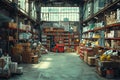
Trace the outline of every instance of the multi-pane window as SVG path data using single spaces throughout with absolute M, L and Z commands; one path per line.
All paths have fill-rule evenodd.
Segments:
M 41 7 L 41 20 L 48 21 L 79 21 L 79 7 Z

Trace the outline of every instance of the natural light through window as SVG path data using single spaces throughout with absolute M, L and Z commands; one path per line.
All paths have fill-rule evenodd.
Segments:
M 41 20 L 46 21 L 79 21 L 79 7 L 41 7 Z

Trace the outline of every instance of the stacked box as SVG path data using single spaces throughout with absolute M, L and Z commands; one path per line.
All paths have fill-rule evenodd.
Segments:
M 95 55 L 93 51 L 93 49 L 88 49 L 84 51 L 84 60 L 87 64 L 88 60 L 88 57 L 93 56 Z
M 117 14 L 116 16 L 117 12 L 116 11 L 112 11 L 106 14 L 106 24 L 108 25 L 113 24 L 117 22 L 117 17 L 116 19 Z

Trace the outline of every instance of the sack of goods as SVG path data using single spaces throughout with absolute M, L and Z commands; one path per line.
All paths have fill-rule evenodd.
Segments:
M 11 62 L 10 65 L 10 69 L 11 73 L 16 73 L 18 66 L 17 62 Z
M 23 67 L 18 67 L 16 73 L 19 74 L 23 74 Z

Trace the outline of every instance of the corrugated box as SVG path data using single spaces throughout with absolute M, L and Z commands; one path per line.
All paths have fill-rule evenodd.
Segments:
M 94 57 L 88 57 L 88 64 L 93 66 L 94 65 L 95 65 L 96 58 Z

